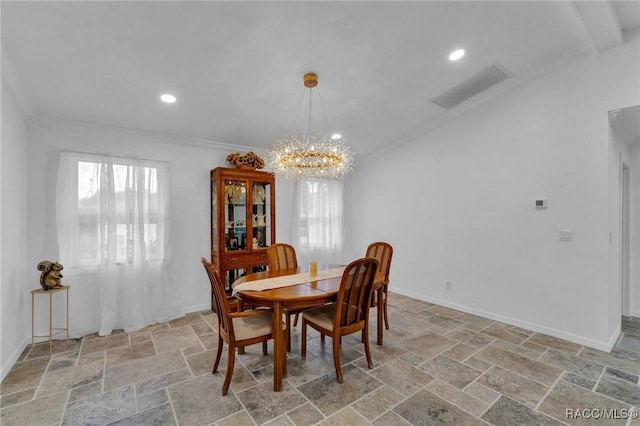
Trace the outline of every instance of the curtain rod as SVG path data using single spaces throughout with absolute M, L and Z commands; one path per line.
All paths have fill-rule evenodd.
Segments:
M 83 154 L 97 156 L 107 156 L 111 157 L 131 160 L 148 161 L 154 162 L 165 163 L 170 164 L 170 161 L 164 160 L 145 158 L 141 158 L 140 156 L 131 154 L 115 154 L 108 152 L 92 151 L 88 151 L 69 149 L 61 149 L 60 152 L 64 152 L 76 154 Z

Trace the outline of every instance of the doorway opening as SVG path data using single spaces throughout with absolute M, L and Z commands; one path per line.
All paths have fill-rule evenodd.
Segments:
M 617 182 L 611 181 L 611 188 L 617 187 L 617 204 L 610 207 L 618 212 L 617 217 L 612 217 L 612 229 L 616 231 L 618 236 L 617 247 L 612 247 L 616 262 L 610 266 L 616 268 L 616 279 L 610 282 L 612 294 L 618 294 L 619 302 L 617 306 L 611 305 L 620 315 L 620 332 L 614 350 L 640 354 L 640 211 L 640 105 L 609 111 L 611 153 L 615 155 L 610 165 L 617 169 L 617 173 L 609 176 L 613 179 L 616 175 Z
M 620 228 L 621 238 L 620 258 L 621 268 L 620 274 L 621 286 L 621 311 L 623 317 L 630 317 L 630 222 L 630 170 L 628 165 L 623 161 L 621 161 L 620 191 L 621 213 L 621 224 Z

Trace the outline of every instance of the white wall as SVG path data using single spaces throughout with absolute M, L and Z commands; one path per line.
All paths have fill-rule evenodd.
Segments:
M 0 349 L 0 380 L 4 378 L 20 354 L 30 334 L 30 289 L 35 288 L 29 280 L 26 266 L 27 240 L 27 169 L 27 134 L 24 122 L 11 96 L 7 90 L 3 81 L 1 95 L 0 194 L 0 255 L 1 259 L 0 276 L 0 322 L 1 326 Z
M 606 350 L 616 338 L 609 322 L 608 243 L 608 111 L 640 102 L 640 69 L 638 32 L 624 46 L 585 57 L 464 113 L 408 143 L 403 144 L 364 164 L 358 164 L 352 183 L 353 226 L 351 235 L 353 255 L 360 254 L 372 239 L 386 239 L 395 246 L 391 280 L 393 290 Z M 558 230 L 573 230 L 573 243 L 558 242 Z M 534 199 L 548 198 L 547 210 L 534 210 Z M 445 281 L 453 281 L 453 290 L 445 291 Z

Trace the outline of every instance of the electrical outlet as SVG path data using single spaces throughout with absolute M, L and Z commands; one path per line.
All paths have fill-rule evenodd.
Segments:
M 445 284 L 446 290 L 452 290 L 452 282 L 450 281 L 446 281 Z
M 559 230 L 558 233 L 558 240 L 562 242 L 572 242 L 573 240 L 573 231 L 569 230 Z

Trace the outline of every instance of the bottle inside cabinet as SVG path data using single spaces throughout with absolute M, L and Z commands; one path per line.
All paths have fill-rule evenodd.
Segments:
M 224 195 L 225 209 L 225 247 L 226 251 L 244 250 L 246 246 L 247 220 L 246 212 L 247 194 L 247 182 L 243 180 L 225 180 Z

